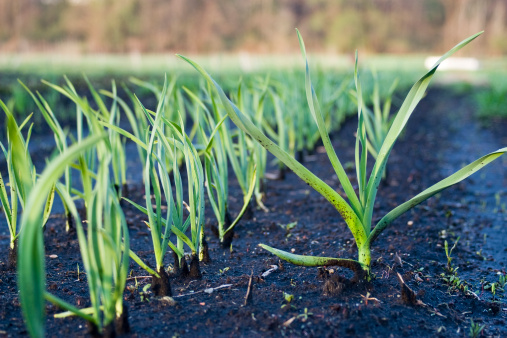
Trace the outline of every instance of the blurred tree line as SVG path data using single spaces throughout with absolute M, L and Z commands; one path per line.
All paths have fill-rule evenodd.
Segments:
M 358 48 L 371 52 L 388 53 L 439 51 L 480 30 L 486 30 L 486 34 L 477 42 L 479 52 L 490 55 L 507 53 L 507 0 L 244 0 L 0 0 L 0 51 L 42 51 L 57 50 L 61 52 L 89 53 L 96 52 L 104 53 L 145 52 L 150 53 L 174 51 L 192 53 L 232 52 L 243 51 L 258 53 L 273 53 L 296 52 L 298 47 L 294 27 L 300 28 L 311 51 L 348 53 Z

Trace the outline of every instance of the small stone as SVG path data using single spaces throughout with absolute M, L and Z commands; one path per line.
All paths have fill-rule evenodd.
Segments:
M 51 254 L 53 255 L 49 255 L 49 258 L 54 259 L 58 258 L 59 257 L 55 254 Z
M 160 298 L 160 302 L 167 306 L 175 306 L 177 303 L 173 298 L 168 296 L 165 296 Z

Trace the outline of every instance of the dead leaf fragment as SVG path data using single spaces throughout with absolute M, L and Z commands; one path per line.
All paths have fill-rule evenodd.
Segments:
M 291 325 L 291 324 L 296 318 L 297 317 L 293 317 L 289 319 L 283 323 L 283 326 L 287 327 Z

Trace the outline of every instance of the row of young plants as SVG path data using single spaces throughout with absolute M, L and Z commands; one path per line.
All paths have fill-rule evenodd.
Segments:
M 302 38 L 298 31 L 300 47 L 306 63 L 306 73 L 305 82 L 307 101 L 312 116 L 316 124 L 325 149 L 348 201 L 321 179 L 316 176 L 278 144 L 274 142 L 259 128 L 252 122 L 251 118 L 229 99 L 218 83 L 199 65 L 186 57 L 179 55 L 199 72 L 215 90 L 230 118 L 239 128 L 247 133 L 331 203 L 342 217 L 353 235 L 358 251 L 358 260 L 340 258 L 299 255 L 276 249 L 264 244 L 259 245 L 284 260 L 297 265 L 310 266 L 340 266 L 354 270 L 356 280 L 370 279 L 371 246 L 378 237 L 394 220 L 407 211 L 443 190 L 463 180 L 507 152 L 507 148 L 499 149 L 478 159 L 398 206 L 381 218 L 377 223 L 373 224 L 373 208 L 381 180 L 385 176 L 388 157 L 393 147 L 418 103 L 424 96 L 429 83 L 442 62 L 483 33 L 478 33 L 462 41 L 441 57 L 426 74 L 421 77 L 412 87 L 388 128 L 372 127 L 386 120 L 377 100 L 373 114 L 364 107 L 356 57 L 354 76 L 355 88 L 355 99 L 357 103 L 358 125 L 356 136 L 355 153 L 356 181 L 358 188 L 357 195 L 351 180 L 348 177 L 331 143 L 326 123 L 310 75 L 310 68 L 307 60 L 305 46 Z M 368 149 L 373 153 L 375 163 L 368 179 L 367 168 Z M 390 107 L 387 100 L 386 107 Z
M 248 146 L 244 135 L 237 141 L 229 128 L 223 124 L 225 116 L 215 123 L 212 115 L 208 115 L 209 123 L 201 119 L 199 108 L 191 105 L 194 121 L 190 133 L 185 127 L 185 116 L 170 102 L 183 103 L 174 94 L 175 80 L 168 82 L 166 77 L 163 90 L 152 89 L 159 98 L 156 112 L 149 111 L 133 94 L 127 92 L 136 105 L 135 111 L 118 97 L 114 81 L 111 92 L 102 91 L 102 95 L 112 97 L 112 104 L 108 107 L 97 91 L 89 84 L 95 110 L 85 97 L 80 97 L 69 80 L 66 86 L 48 85 L 73 101 L 76 106 L 76 135 L 70 135 L 62 128 L 49 105 L 40 94 L 34 94 L 27 88 L 54 134 L 59 155 L 50 161 L 41 175 L 37 175 L 28 148 L 32 124 L 25 139 L 22 132 L 29 119 L 18 125 L 8 107 L 2 103 L 8 122 L 8 134 L 7 147 L 2 146 L 8 166 L 10 197 L 2 180 L 1 197 L 11 236 L 11 251 L 15 252 L 19 235 L 18 283 L 22 308 L 30 334 L 36 336 L 44 336 L 44 299 L 68 311 L 57 316 L 78 315 L 91 323 L 94 330 L 106 334 L 114 330 L 114 323 L 125 323 L 126 318 L 123 314 L 123 296 L 130 257 L 153 275 L 152 288 L 157 296 L 171 296 L 171 288 L 163 261 L 169 247 L 175 255 L 175 268 L 181 275 L 200 278 L 199 259 L 206 260 L 207 253 L 204 232 L 205 179 L 208 192 L 211 197 L 215 186 L 228 184 L 227 171 L 221 177 L 216 175 L 219 169 L 227 168 L 227 162 L 218 165 L 214 151 L 227 152 L 219 143 L 219 133 L 228 138 L 221 142 L 229 148 L 231 159 L 242 164 L 236 168 L 248 185 L 245 201 L 250 201 L 257 177 Z M 81 310 L 45 290 L 45 273 L 43 236 L 42 232 L 52 208 L 55 192 L 60 196 L 67 215 L 67 231 L 75 227 L 88 282 L 91 307 Z M 146 214 L 148 219 L 146 224 L 151 234 L 156 268 L 152 269 L 130 250 L 128 231 L 120 203 L 122 198 Z M 137 143 L 140 158 L 144 165 L 143 172 L 146 206 L 142 206 L 122 196 L 124 191 L 126 166 L 125 142 L 127 138 Z M 245 206 L 232 225 L 219 222 L 221 240 L 233 228 L 244 212 Z M 120 127 L 120 106 L 132 125 L 131 132 Z M 76 199 L 82 199 L 86 212 L 86 219 L 82 220 L 75 204 Z M 23 209 L 21 227 L 16 227 L 18 201 Z M 215 197 L 216 205 L 226 206 L 227 193 Z M 192 142 L 197 134 L 208 143 L 195 146 Z M 189 270 L 184 255 L 186 247 L 192 252 Z M 184 167 L 187 174 L 187 188 L 184 192 L 181 171 Z M 73 182 L 72 170 L 77 170 L 81 176 L 77 185 Z M 43 209 L 39 202 L 42 197 L 48 199 Z M 125 325 L 116 325 L 116 331 L 125 329 Z M 171 234 L 177 235 L 174 244 L 170 239 Z M 217 212 L 227 210 L 217 207 Z M 82 221 L 88 225 L 83 228 Z
M 155 111 L 148 110 L 128 87 L 123 87 L 130 103 L 119 97 L 115 81 L 110 91 L 97 91 L 85 77 L 89 90 L 88 97 L 79 95 L 72 82 L 65 78 L 65 85 L 61 86 L 43 80 L 46 85 L 75 104 L 76 119 L 72 134 L 61 124 L 53 107 L 39 92 L 34 93 L 21 82 L 22 87 L 30 95 L 53 134 L 58 155 L 50 160 L 41 175 L 37 174 L 28 148 L 34 124 L 30 123 L 31 115 L 18 125 L 14 116 L 12 101 L 6 105 L 0 101 L 7 120 L 7 144 L 1 144 L 8 168 L 8 179 L 5 183 L 0 175 L 0 195 L 10 234 L 10 264 L 16 268 L 16 253 L 19 253 L 18 274 L 21 305 L 31 336 L 44 336 L 44 302 L 48 301 L 65 310 L 56 317 L 77 315 L 91 323 L 93 331 L 108 334 L 115 330 L 120 332 L 128 327 L 122 301 L 130 258 L 152 275 L 151 288 L 156 296 L 171 296 L 171 288 L 164 260 L 169 247 L 174 255 L 174 271 L 183 277 L 200 278 L 199 261 L 209 261 L 204 232 L 204 209 L 206 193 L 217 220 L 216 232 L 222 247 L 231 246 L 235 226 L 243 216 L 252 212 L 253 198 L 259 208 L 267 210 L 262 202 L 267 152 L 240 130 L 229 127 L 225 113 L 204 84 L 199 92 L 176 88 L 176 78 L 166 79 L 162 88 L 133 78 L 133 83 L 157 96 L 158 105 Z M 66 214 L 66 231 L 76 230 L 88 282 L 91 307 L 79 309 L 45 290 L 45 273 L 43 231 L 52 209 L 55 193 L 59 196 Z M 287 129 L 280 130 L 264 121 L 264 112 L 276 109 L 278 115 L 284 114 L 280 107 L 270 109 L 263 101 L 269 96 L 273 105 L 285 103 L 274 91 L 275 86 L 269 77 L 257 83 L 247 84 L 240 83 L 233 97 L 243 109 L 250 109 L 260 128 L 267 128 L 282 138 Z M 123 199 L 148 216 L 146 224 L 151 234 L 155 265 L 152 269 L 130 250 L 128 231 L 121 204 Z M 140 205 L 126 197 L 126 161 L 125 146 L 128 139 L 136 144 L 140 161 L 143 165 L 143 177 L 146 205 Z M 243 193 L 243 206 L 234 219 L 228 207 L 229 173 L 231 167 Z M 79 213 L 75 200 L 81 200 L 86 214 Z M 18 203 L 22 210 L 22 225 L 17 225 Z M 191 253 L 189 268 L 184 253 L 189 249 Z M 182 171 L 186 172 L 187 188 L 183 187 Z M 294 136 L 296 126 L 292 125 L 289 131 Z M 124 120 L 128 121 L 129 127 L 121 127 Z M 41 199 L 47 200 L 41 210 Z
M 477 37 L 480 33 L 465 40 L 449 51 L 412 87 L 396 115 L 390 116 L 391 97 L 396 84 L 389 85 L 386 96 L 381 100 L 378 82 L 373 81 L 372 108 L 365 104 L 356 60 L 352 89 L 347 81 L 333 89 L 325 80 L 316 87 L 324 92 L 320 106 L 310 75 L 309 65 L 306 60 L 305 96 L 296 88 L 296 79 L 256 78 L 241 82 L 228 97 L 220 86 L 196 63 L 184 57 L 205 79 L 198 92 L 176 87 L 176 79 L 165 79 L 163 88 L 135 79 L 133 83 L 155 94 L 158 104 L 155 111 L 148 110 L 131 90 L 123 86 L 130 103 L 120 98 L 114 81 L 111 91 L 98 91 L 88 82 L 91 101 L 79 95 L 69 79 L 63 87 L 46 82 L 52 89 L 74 102 L 76 111 L 75 136 L 62 128 L 51 107 L 41 94 L 28 91 L 54 134 L 58 155 L 51 159 L 42 173 L 37 175 L 28 150 L 31 131 L 28 118 L 18 125 L 8 106 L 0 103 L 7 116 L 8 141 L 6 147 L 2 146 L 8 167 L 10 195 L 1 179 L 0 196 L 11 234 L 11 247 L 14 251 L 19 236 L 17 269 L 21 303 L 28 330 L 32 336 L 44 336 L 45 300 L 68 311 L 58 316 L 77 315 L 88 321 L 97 332 L 109 332 L 126 330 L 123 296 L 130 258 L 152 275 L 152 290 L 158 296 L 171 296 L 171 289 L 164 260 L 169 248 L 173 251 L 175 272 L 183 276 L 200 277 L 199 261 L 209 261 L 205 237 L 204 206 L 207 197 L 217 220 L 216 232 L 222 246 L 230 247 L 235 225 L 252 211 L 252 199 L 258 207 L 267 211 L 263 203 L 268 150 L 277 158 L 281 174 L 288 167 L 327 199 L 338 211 L 351 231 L 358 248 L 358 260 L 297 255 L 260 244 L 263 248 L 294 264 L 308 266 L 342 266 L 355 272 L 357 280 L 370 279 L 371 245 L 385 228 L 406 211 L 446 188 L 461 181 L 506 152 L 504 148 L 482 157 L 392 210 L 376 224 L 372 224 L 374 203 L 381 179 L 386 173 L 386 163 L 391 150 L 441 62 Z M 46 291 L 43 230 L 52 208 L 55 192 L 61 197 L 67 216 L 67 230 L 75 228 L 87 277 L 91 306 L 81 310 Z M 357 106 L 358 125 L 355 148 L 357 183 L 349 179 L 330 141 L 329 132 L 337 129 L 345 117 L 350 101 Z M 153 246 L 155 267 L 151 268 L 130 249 L 129 234 L 120 201 L 126 201 L 146 215 Z M 303 166 L 303 153 L 311 152 L 319 140 L 323 144 L 348 200 Z M 143 178 L 146 205 L 141 205 L 125 197 L 126 173 L 125 142 L 135 142 L 143 169 Z M 243 205 L 234 218 L 228 204 L 231 168 L 243 194 Z M 369 180 L 367 174 L 368 151 L 376 159 Z M 82 199 L 86 214 L 85 227 L 75 202 Z M 23 211 L 19 230 L 17 226 L 18 201 Z M 302 55 L 306 59 L 304 43 L 298 31 Z M 190 268 L 185 258 L 185 250 L 190 250 Z M 307 103 L 311 114 L 300 112 Z M 74 170 L 79 174 L 78 183 L 74 182 Z M 122 125 L 124 115 L 130 127 Z M 357 195 L 353 183 L 358 185 Z M 229 125 L 229 118 L 236 126 Z

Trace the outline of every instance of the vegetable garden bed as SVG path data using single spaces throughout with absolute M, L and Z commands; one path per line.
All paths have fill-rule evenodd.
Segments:
M 497 123 L 489 129 L 479 129 L 473 119 L 473 106 L 466 96 L 442 89 L 434 91 L 407 125 L 439 65 L 444 60 L 483 33 L 472 35 L 447 52 L 413 85 L 394 117 L 389 116 L 396 80 L 382 97 L 376 72 L 372 71 L 371 110 L 364 96 L 358 70 L 357 53 L 353 79 L 336 88 L 335 79 L 319 74 L 319 91 L 332 91 L 322 96 L 322 111 L 312 81 L 303 40 L 297 31 L 301 50 L 306 63 L 304 96 L 287 78 L 250 78 L 228 94 L 196 63 L 182 56 L 205 80 L 197 91 L 176 87 L 176 78 L 165 79 L 163 88 L 135 79 L 130 81 L 157 97 L 156 110 L 150 111 L 126 85 L 122 88 L 133 107 L 120 97 L 114 80 L 110 90 L 96 90 L 85 76 L 89 94 L 81 96 L 67 77 L 63 86 L 42 82 L 76 105 L 76 127 L 71 135 L 61 126 L 48 100 L 23 85 L 53 133 L 57 149 L 51 156 L 28 147 L 33 128 L 29 116 L 19 124 L 12 112 L 17 101 L 0 102 L 6 116 L 7 138 L 1 144 L 7 170 L 0 176 L 0 196 L 10 238 L 2 269 L 4 309 L 0 316 L 5 335 L 28 334 L 32 336 L 84 334 L 95 336 L 211 335 L 241 336 L 290 335 L 330 336 L 343 335 L 456 335 L 505 335 L 505 226 L 506 160 L 498 161 L 482 172 L 478 180 L 462 181 L 506 153 L 505 121 Z M 344 119 L 352 102 L 357 108 L 358 128 Z M 60 196 L 62 216 L 51 214 L 55 195 Z M 300 113 L 305 95 L 311 114 Z M 127 182 L 127 171 L 139 171 L 134 181 Z M 175 263 L 169 267 L 166 253 L 171 249 Z M 269 166 L 266 149 L 277 158 Z M 131 128 L 122 127 L 122 114 Z M 405 137 L 392 149 L 403 130 Z M 266 168 L 279 172 L 275 175 L 266 174 Z M 291 169 L 306 185 L 286 170 Z M 237 127 L 228 126 L 229 118 Z
M 156 298 L 145 287 L 152 279 L 131 260 L 124 298 L 128 311 L 131 338 L 162 335 L 189 336 L 391 336 L 468 336 L 472 327 L 484 326 L 482 335 L 507 336 L 507 306 L 504 292 L 497 288 L 494 297 L 490 285 L 506 274 L 506 228 L 507 164 L 505 159 L 494 163 L 480 173 L 418 206 L 395 221 L 372 249 L 372 282 L 353 283 L 346 279 L 352 277 L 349 271 L 336 268 L 304 268 L 286 263 L 258 247 L 257 243 L 265 243 L 284 250 L 303 254 L 349 258 L 356 254 L 354 240 L 343 221 L 332 206 L 290 171 L 282 181 L 268 181 L 265 204 L 269 211 L 255 210 L 252 219 L 241 221 L 236 228 L 231 249 L 223 249 L 208 228 L 206 232 L 212 261 L 201 265 L 202 279 L 194 280 L 171 277 L 173 300 Z M 382 186 L 374 210 L 374 219 L 474 159 L 507 143 L 507 125 L 504 120 L 486 128 L 479 127 L 474 117 L 473 105 L 463 96 L 443 87 L 429 92 L 409 121 L 404 137 L 396 144 L 390 158 L 387 184 Z M 66 233 L 64 215 L 50 216 L 44 235 L 46 254 L 48 291 L 81 308 L 90 306 L 86 278 L 75 233 Z M 8 235 L 3 224 L 0 250 L 1 268 L 1 285 L 0 334 L 8 336 L 27 336 L 19 304 L 15 271 L 8 270 L 6 265 Z M 124 206 L 132 250 L 151 266 L 155 263 L 150 237 L 143 222 L 147 217 L 130 205 Z M 87 335 L 87 323 L 79 318 L 56 319 L 52 315 L 62 311 L 47 303 L 47 336 Z M 343 163 L 354 162 L 353 145 L 357 122 L 351 118 L 332 136 L 333 144 Z M 338 186 L 335 174 L 322 147 L 318 147 L 314 155 L 307 157 L 304 165 L 328 183 Z M 238 210 L 242 207 L 241 191 L 234 179 L 230 181 L 231 210 Z M 461 284 L 450 282 L 445 247 L 446 240 L 451 248 L 458 241 L 450 256 Z M 129 185 L 129 198 L 142 205 L 144 195 L 142 182 L 136 182 Z M 398 274 L 415 294 L 415 299 L 402 290 Z M 216 221 L 207 205 L 206 225 Z M 466 285 L 476 296 L 465 292 L 461 285 Z M 351 178 L 355 176 L 354 170 L 346 170 Z

